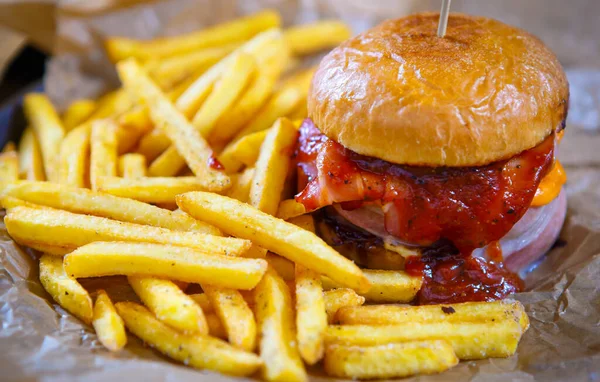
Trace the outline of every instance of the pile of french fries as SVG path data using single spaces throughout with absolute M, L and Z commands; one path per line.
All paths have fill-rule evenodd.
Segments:
M 413 300 L 423 281 L 398 270 L 362 270 L 317 237 L 312 216 L 292 199 L 294 178 L 291 156 L 297 137 L 298 120 L 306 116 L 306 100 L 312 69 L 296 69 L 302 56 L 335 46 L 350 36 L 349 27 L 338 21 L 326 21 L 282 30 L 278 13 L 266 11 L 187 35 L 146 41 L 111 38 L 106 43 L 107 52 L 116 65 L 123 87 L 96 100 L 75 100 L 61 116 L 44 94 L 27 94 L 23 106 L 29 124 L 17 148 L 9 143 L 0 155 L 0 192 L 6 230 L 17 243 L 39 251 L 40 283 L 60 306 L 94 328 L 101 343 L 111 351 L 120 351 L 127 343 L 126 330 L 168 357 L 190 366 L 238 376 L 257 375 L 269 381 L 307 381 L 306 365 L 321 363 L 328 375 L 345 378 L 386 378 L 445 371 L 461 360 L 512 355 L 529 322 L 521 304 L 509 301 L 422 306 L 397 305 Z M 113 302 L 115 297 L 102 290 L 87 291 L 76 279 L 124 274 L 139 300 Z

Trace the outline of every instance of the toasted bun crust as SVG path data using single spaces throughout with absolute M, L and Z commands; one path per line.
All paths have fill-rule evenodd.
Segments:
M 557 58 L 539 39 L 524 31 L 487 18 L 456 14 L 450 15 L 446 37 L 437 38 L 438 13 L 425 13 L 387 21 L 347 41 L 329 53 L 322 61 L 314 77 L 308 99 L 308 114 L 324 134 L 355 152 L 399 164 L 438 166 L 479 166 L 510 157 L 535 146 L 565 122 L 569 93 L 567 79 Z

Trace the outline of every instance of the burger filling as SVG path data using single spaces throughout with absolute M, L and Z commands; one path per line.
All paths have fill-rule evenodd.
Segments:
M 433 167 L 403 166 L 355 153 L 323 135 L 308 118 L 302 125 L 296 153 L 299 193 L 295 198 L 310 211 L 329 206 L 321 213 L 339 243 L 343 242 L 342 231 L 355 230 L 364 236 L 360 242 L 375 248 L 380 243 L 407 248 L 419 248 L 422 256 L 409 258 L 402 263 L 407 272 L 422 273 L 426 279 L 419 296 L 421 303 L 496 299 L 517 291 L 522 287 L 522 282 L 503 265 L 503 252 L 517 253 L 527 247 L 527 240 L 534 241 L 536 236 L 553 229 L 555 238 L 564 218 L 564 198 L 555 198 L 564 180 L 564 172 L 554 161 L 555 134 L 549 137 L 537 146 L 509 159 L 478 167 Z M 539 187 L 543 183 L 555 182 L 554 187 Z M 513 261 L 515 271 L 522 261 Z M 379 242 L 365 239 L 376 238 Z M 561 213 L 558 220 L 553 217 Z

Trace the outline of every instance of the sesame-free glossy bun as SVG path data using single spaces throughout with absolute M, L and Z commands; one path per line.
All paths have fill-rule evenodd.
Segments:
M 479 166 L 510 157 L 535 146 L 564 123 L 569 97 L 568 85 L 563 69 L 555 56 L 539 39 L 524 31 L 491 19 L 458 14 L 450 14 L 446 36 L 440 39 L 436 34 L 439 14 L 425 13 L 388 21 L 349 40 L 333 50 L 322 60 L 313 80 L 308 100 L 309 116 L 324 134 L 353 151 L 399 164 L 435 166 Z

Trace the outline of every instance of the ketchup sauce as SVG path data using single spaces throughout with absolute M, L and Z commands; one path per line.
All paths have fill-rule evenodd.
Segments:
M 218 170 L 224 170 L 224 166 L 223 165 L 217 158 L 213 153 L 209 158 L 208 161 L 208 166 L 213 169 Z

